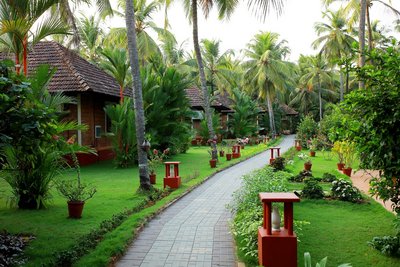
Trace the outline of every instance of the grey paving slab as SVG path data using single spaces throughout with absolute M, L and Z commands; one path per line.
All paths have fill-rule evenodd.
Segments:
M 143 230 L 116 266 L 121 267 L 137 266 L 146 267 L 170 266 L 175 267 L 187 267 L 236 266 L 236 258 L 233 238 L 229 230 L 228 222 L 231 218 L 231 213 L 225 208 L 232 198 L 232 193 L 240 187 L 242 176 L 252 171 L 263 167 L 269 162 L 270 152 L 266 151 L 256 156 L 216 174 L 210 179 L 176 202 L 153 219 Z M 282 154 L 294 144 L 294 135 L 285 137 L 280 145 Z

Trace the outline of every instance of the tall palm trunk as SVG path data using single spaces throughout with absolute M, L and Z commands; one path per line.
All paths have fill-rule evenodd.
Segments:
M 120 91 L 120 104 L 124 103 L 123 102 L 124 97 L 123 94 L 123 85 L 120 85 L 120 89 L 119 87 Z
M 319 98 L 319 105 L 320 121 L 321 121 L 323 117 L 322 104 L 322 98 L 321 85 L 320 78 L 318 75 L 318 86 L 319 94 L 318 92 Z
M 340 68 L 340 102 L 342 102 L 344 98 L 344 79 L 343 70 L 344 69 Z
M 128 43 L 128 47 L 131 69 L 133 80 L 133 92 L 135 115 L 136 131 L 137 141 L 138 159 L 140 183 L 140 188 L 148 191 L 151 187 L 149 176 L 148 167 L 147 156 L 147 152 L 142 150 L 141 146 L 144 142 L 145 138 L 145 121 L 143 105 L 142 92 L 142 86 L 140 78 L 139 60 L 138 53 L 136 38 L 135 23 L 135 17 L 133 4 L 133 0 L 126 0 L 126 23 Z
M 20 73 L 20 61 L 19 54 L 17 53 L 15 53 L 15 58 L 16 72 L 19 76 Z
M 365 48 L 365 32 L 366 16 L 367 0 L 361 0 L 360 3 L 360 14 L 359 33 L 359 63 L 359 67 L 363 67 L 365 64 L 365 56 L 364 52 Z M 364 89 L 365 87 L 365 82 L 361 80 L 359 82 L 359 89 Z
M 193 40 L 195 53 L 199 70 L 200 82 L 204 100 L 203 107 L 205 111 L 205 117 L 209 133 L 210 139 L 217 139 L 213 128 L 212 121 L 212 117 L 209 100 L 209 93 L 207 87 L 206 79 L 204 69 L 200 48 L 198 37 L 198 29 L 197 6 L 197 0 L 192 0 L 192 12 L 193 34 Z M 211 142 L 212 152 L 212 159 L 218 159 L 217 152 L 216 144 L 213 142 Z
M 27 76 L 27 59 L 28 39 L 27 35 L 26 35 L 23 40 L 23 69 L 24 75 Z
M 366 20 L 368 32 L 368 51 L 370 52 L 373 48 L 373 38 L 371 25 L 370 18 L 370 5 L 368 4 L 366 8 Z
M 269 117 L 270 126 L 272 138 L 275 138 L 276 133 L 274 117 L 273 109 L 272 104 L 270 93 L 268 89 L 268 87 L 266 91 L 267 101 L 267 105 Z

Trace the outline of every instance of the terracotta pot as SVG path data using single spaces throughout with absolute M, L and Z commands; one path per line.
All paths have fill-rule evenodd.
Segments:
M 351 167 L 347 168 L 343 168 L 343 170 L 342 170 L 344 174 L 348 176 L 349 177 L 351 177 L 352 169 Z
M 225 153 L 224 151 L 219 151 L 219 153 L 220 157 L 224 157 Z
M 241 145 L 241 149 L 244 149 L 245 146 L 243 145 Z
M 310 155 L 311 157 L 315 157 L 316 152 L 314 151 L 310 151 Z
M 68 201 L 68 206 L 69 218 L 81 218 L 84 205 L 85 202 L 83 201 Z
M 156 174 L 154 173 L 152 173 L 149 175 L 150 179 L 150 183 L 152 184 L 156 184 Z
M 226 160 L 229 161 L 232 159 L 232 154 L 228 153 L 226 155 Z
M 191 145 L 197 145 L 197 141 L 198 140 L 195 139 L 191 140 Z
M 337 166 L 338 170 L 343 170 L 343 169 L 345 165 L 344 163 L 337 163 Z
M 310 171 L 312 166 L 312 164 L 306 163 L 304 163 L 304 169 L 308 171 Z
M 296 150 L 299 151 L 303 150 L 302 149 L 302 147 L 300 146 L 296 146 Z
M 213 159 L 212 159 L 208 162 L 210 163 L 210 167 L 212 168 L 216 168 L 216 166 L 217 160 Z

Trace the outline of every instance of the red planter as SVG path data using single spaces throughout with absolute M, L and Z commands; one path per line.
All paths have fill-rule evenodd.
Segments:
M 296 150 L 299 151 L 303 150 L 302 149 L 302 147 L 300 146 L 296 146 Z
M 344 163 L 337 163 L 337 166 L 338 170 L 343 170 L 343 169 L 345 165 Z
M 216 168 L 217 159 L 216 161 L 216 159 L 212 159 L 208 162 L 210 163 L 210 167 L 212 168 Z
M 84 205 L 84 201 L 68 201 L 68 207 L 69 217 L 72 218 L 76 218 L 78 219 L 82 217 L 82 213 Z
M 314 151 L 310 151 L 310 155 L 311 157 L 315 157 L 316 152 Z
M 156 174 L 152 173 L 149 175 L 150 179 L 150 183 L 152 184 L 156 184 Z
M 304 165 L 304 169 L 308 171 L 310 171 L 312 166 L 312 164 L 309 164 L 305 163 Z
M 192 146 L 193 145 L 197 145 L 197 141 L 198 140 L 194 139 L 192 140 L 191 141 Z
M 351 167 L 347 168 L 343 168 L 343 170 L 342 170 L 344 174 L 348 176 L 349 177 L 351 177 L 352 169 Z
M 228 153 L 226 155 L 226 160 L 229 161 L 232 159 L 232 154 Z
M 220 157 L 224 157 L 225 153 L 224 151 L 219 151 L 219 153 Z

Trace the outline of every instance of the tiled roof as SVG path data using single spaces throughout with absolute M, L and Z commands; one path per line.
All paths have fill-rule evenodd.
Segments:
M 202 91 L 200 89 L 193 87 L 194 88 L 190 88 L 186 89 L 186 95 L 189 100 L 191 107 L 194 108 L 198 109 L 203 107 L 203 103 L 204 103 Z M 214 108 L 221 110 L 229 111 L 230 110 L 230 106 L 232 101 L 229 99 L 228 94 L 224 94 L 224 95 L 219 94 L 215 96 L 213 101 L 211 105 Z
M 287 106 L 289 105 L 284 104 L 280 104 L 281 109 L 282 108 L 286 115 L 298 115 L 298 112 L 293 109 L 294 108 Z
M 47 42 L 41 42 L 35 45 L 28 55 L 28 73 L 33 71 L 38 65 L 47 64 L 57 69 L 53 77 L 48 86 L 49 91 L 80 92 L 92 91 L 95 92 L 115 96 L 119 96 L 119 85 L 113 77 L 94 65 L 82 58 L 73 51 L 70 50 L 55 42 Z M 5 56 L 4 54 L 0 55 L 0 59 L 5 57 L 13 59 L 12 55 Z

